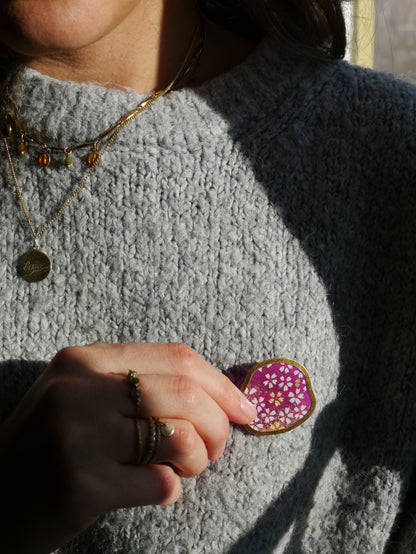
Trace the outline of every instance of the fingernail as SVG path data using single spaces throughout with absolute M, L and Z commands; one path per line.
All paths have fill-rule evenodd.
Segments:
M 241 399 L 241 408 L 243 412 L 247 417 L 249 422 L 253 421 L 257 416 L 257 410 L 255 406 L 242 394 Z

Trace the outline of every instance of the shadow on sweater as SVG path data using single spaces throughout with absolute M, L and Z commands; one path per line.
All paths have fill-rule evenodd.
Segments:
M 287 227 L 299 241 L 325 286 L 340 344 L 340 368 L 337 399 L 325 407 L 316 420 L 311 450 L 303 468 L 285 488 L 278 499 L 266 508 L 264 513 L 231 550 L 228 554 L 270 553 L 293 525 L 286 553 L 301 553 L 303 535 L 321 475 L 336 451 L 341 456 L 348 475 L 346 490 L 340 491 L 340 509 L 345 515 L 359 506 L 365 493 L 362 476 L 366 474 L 377 480 L 378 467 L 401 473 L 403 477 L 403 511 L 392 539 L 393 552 L 402 552 L 399 543 L 411 511 L 410 474 L 416 458 L 414 437 L 415 374 L 412 362 L 415 358 L 416 252 L 416 139 L 413 135 L 415 107 L 414 92 L 388 83 L 386 78 L 364 76 L 364 71 L 346 67 L 339 72 L 339 63 L 318 65 L 310 62 L 296 73 L 286 74 L 282 63 L 280 85 L 270 83 L 269 97 L 263 98 L 265 109 L 251 118 L 242 118 L 227 110 L 227 105 L 213 107 L 229 121 L 229 132 L 246 157 Z M 243 110 L 248 101 L 239 91 L 233 91 L 233 101 Z M 335 530 L 339 538 L 354 535 L 346 522 Z M 334 420 L 341 421 L 337 436 L 330 432 Z M 302 492 L 302 506 L 293 501 L 300 488 Z M 315 79 L 319 79 L 320 92 L 310 90 Z M 208 94 L 205 101 L 213 103 Z

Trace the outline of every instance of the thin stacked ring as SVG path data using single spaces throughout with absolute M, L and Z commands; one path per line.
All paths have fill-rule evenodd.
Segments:
M 145 451 L 143 451 L 142 434 L 140 424 L 138 417 L 138 409 L 141 403 L 142 394 L 140 387 L 140 380 L 138 377 L 137 372 L 129 369 L 128 376 L 132 389 L 131 394 L 136 404 L 137 416 L 135 420 L 137 439 L 137 451 L 136 464 L 146 465 L 155 462 L 160 448 L 161 436 L 170 437 L 174 434 L 175 429 L 172 423 L 168 422 L 162 422 L 159 418 L 151 417 L 147 418 L 149 430 L 148 434 L 148 438 Z

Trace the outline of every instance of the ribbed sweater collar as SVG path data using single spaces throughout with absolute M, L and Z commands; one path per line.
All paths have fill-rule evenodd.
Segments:
M 147 96 L 138 94 L 134 91 L 109 88 L 94 84 L 81 84 L 69 81 L 60 81 L 41 74 L 33 69 L 25 68 L 17 90 L 15 85 L 17 81 L 16 74 L 8 90 L 9 95 L 17 97 L 19 117 L 25 127 L 32 132 L 36 131 L 50 144 L 65 144 L 90 140 L 99 134 L 140 103 Z M 221 75 L 198 87 L 173 91 L 153 104 L 146 117 L 155 117 L 178 107 L 189 112 L 190 117 L 194 110 L 199 111 L 202 102 L 218 109 L 226 114 L 228 122 L 243 118 L 247 121 L 252 113 L 258 113 L 259 105 L 268 101 L 280 89 L 282 93 L 293 78 L 293 65 L 278 54 L 279 45 L 270 37 L 266 37 L 242 63 L 229 72 Z

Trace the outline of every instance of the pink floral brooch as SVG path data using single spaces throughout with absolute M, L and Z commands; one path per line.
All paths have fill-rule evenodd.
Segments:
M 256 419 L 244 427 L 254 435 L 267 435 L 287 432 L 303 423 L 313 413 L 316 403 L 316 399 L 307 370 L 298 362 L 283 358 L 277 358 L 262 362 L 251 368 L 241 388 L 246 397 L 256 406 L 258 414 Z

